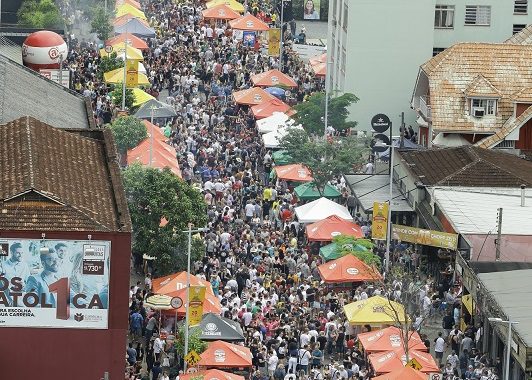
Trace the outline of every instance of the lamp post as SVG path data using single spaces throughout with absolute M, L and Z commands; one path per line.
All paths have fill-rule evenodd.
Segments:
M 387 221 L 386 247 L 385 258 L 385 273 L 387 273 L 389 269 L 390 250 L 390 246 L 392 231 L 392 219 L 391 221 L 392 213 L 393 185 L 393 172 L 394 150 L 393 141 L 391 144 L 387 144 L 379 143 L 375 146 L 388 147 L 390 151 L 390 159 L 389 182 L 389 203 Z
M 209 230 L 206 228 L 192 229 L 192 223 L 189 223 L 188 230 L 182 232 L 189 234 L 188 235 L 187 263 L 186 289 L 185 308 L 185 338 L 184 357 L 188 354 L 189 336 L 189 314 L 188 310 L 189 306 L 190 278 L 191 264 L 191 253 L 192 233 L 203 232 Z M 187 366 L 186 360 L 184 363 L 184 371 L 186 374 Z
M 496 318 L 492 317 L 488 318 L 489 322 L 503 324 L 508 324 L 508 333 L 506 347 L 505 357 L 505 361 L 504 380 L 511 380 L 510 371 L 511 345 L 512 343 L 512 325 L 520 324 L 519 322 L 510 320 L 505 321 L 500 318 Z
M 283 65 L 283 60 L 284 40 L 284 0 L 281 0 L 281 12 L 280 19 L 281 17 L 280 24 L 281 29 L 280 32 L 281 36 L 280 41 L 280 46 L 279 65 L 279 69 L 282 73 Z
M 329 95 L 330 81 L 331 81 L 329 68 L 331 63 L 333 62 L 328 60 L 329 57 L 327 57 L 326 69 L 325 84 L 325 105 L 324 126 L 324 135 L 325 139 L 327 137 L 328 117 Z

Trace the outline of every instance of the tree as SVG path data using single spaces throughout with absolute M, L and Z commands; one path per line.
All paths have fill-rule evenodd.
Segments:
M 107 40 L 111 34 L 113 30 L 113 26 L 112 26 L 110 18 L 110 14 L 104 7 L 100 5 L 94 10 L 93 15 L 91 22 L 91 33 L 96 33 L 98 38 L 103 41 Z
M 368 239 L 356 238 L 351 236 L 343 235 L 340 235 L 333 237 L 333 243 L 335 243 L 337 251 L 346 254 L 351 254 L 356 257 L 369 266 L 378 270 L 381 266 L 381 260 L 379 256 L 373 253 L 373 242 Z
M 311 138 L 311 136 L 305 131 L 294 129 L 290 129 L 286 135 L 280 140 L 280 147 L 297 162 L 303 164 L 309 168 L 311 172 L 317 187 L 321 189 L 333 176 L 353 172 L 354 166 L 362 164 L 365 160 L 365 155 L 369 150 L 367 140 L 351 136 L 343 138 L 337 137 L 332 137 L 328 140 Z
M 112 100 L 114 105 L 118 107 L 122 107 L 122 86 L 115 86 L 115 87 L 111 93 Z M 126 98 L 125 105 L 126 109 L 131 110 L 133 107 L 135 101 L 135 97 L 133 93 L 132 89 L 126 89 Z
M 140 142 L 148 137 L 146 126 L 138 119 L 132 116 L 124 116 L 115 120 L 109 127 L 113 133 L 116 144 L 120 154 L 125 154 L 128 150 L 137 146 Z
M 97 75 L 99 80 L 103 80 L 103 74 L 110 71 L 120 68 L 124 67 L 124 61 L 117 56 L 116 52 L 112 52 L 112 53 L 106 56 L 101 57 L 100 62 L 98 66 Z
M 17 14 L 20 25 L 25 27 L 41 29 L 59 28 L 64 23 L 58 8 L 52 0 L 24 0 Z
M 176 176 L 167 168 L 160 170 L 135 164 L 128 167 L 123 173 L 124 184 L 133 227 L 133 254 L 142 256 L 144 254 L 155 257 L 155 266 L 158 271 L 157 275 L 165 275 L 175 271 L 180 257 L 186 254 L 187 240 L 187 235 L 181 231 L 187 230 L 189 222 L 198 227 L 202 227 L 207 223 L 206 205 L 200 192 Z M 164 225 L 160 222 L 164 218 L 168 222 Z
M 325 111 L 325 94 L 322 92 L 314 94 L 306 101 L 293 107 L 297 112 L 294 116 L 297 122 L 301 123 L 306 131 L 311 134 L 320 135 L 324 135 L 325 128 L 323 118 Z M 354 129 L 358 123 L 354 121 L 346 121 L 349 114 L 348 107 L 359 100 L 354 94 L 346 93 L 341 96 L 330 98 L 328 106 L 328 125 L 332 126 L 339 131 L 350 128 Z
M 189 351 L 195 351 L 199 354 L 203 353 L 207 349 L 208 343 L 200 339 L 201 333 L 201 329 L 197 328 L 189 328 L 189 343 L 188 347 Z M 179 328 L 179 332 L 176 338 L 175 343 L 176 353 L 177 357 L 184 357 L 185 353 L 184 346 L 185 346 L 184 341 L 185 330 L 184 326 Z

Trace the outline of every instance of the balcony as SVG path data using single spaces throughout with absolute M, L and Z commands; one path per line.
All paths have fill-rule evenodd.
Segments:
M 420 96 L 419 99 L 419 110 L 427 121 L 430 121 L 432 118 L 431 112 L 430 99 L 429 97 L 425 95 L 426 96 Z

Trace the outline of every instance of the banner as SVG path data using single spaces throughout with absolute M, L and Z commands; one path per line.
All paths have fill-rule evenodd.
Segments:
M 388 224 L 388 218 L 389 210 L 388 203 L 384 202 L 382 203 L 378 202 L 374 202 L 373 206 L 372 229 L 372 239 L 377 240 L 387 240 Z
M 136 87 L 138 84 L 138 61 L 134 60 L 129 60 L 128 58 L 126 65 L 126 87 L 130 88 L 131 87 Z
M 243 45 L 245 46 L 254 47 L 256 39 L 256 33 L 252 31 L 243 31 Z
M 303 18 L 306 20 L 319 20 L 320 18 L 320 0 L 304 0 L 303 4 L 304 8 L 303 13 Z
M 401 241 L 430 246 L 455 250 L 457 249 L 458 239 L 458 235 L 456 234 L 431 230 L 427 230 L 408 226 L 394 224 L 392 227 L 392 236 Z
M 35 240 L 23 239 L 0 239 L 0 327 L 37 327 L 106 329 L 108 325 L 110 246 L 110 241 Z
M 189 291 L 189 304 L 187 309 L 189 314 L 189 325 L 192 326 L 197 325 L 201 322 L 203 315 L 203 303 L 205 299 L 205 293 L 206 289 L 205 286 L 190 286 Z
M 60 70 L 58 69 L 40 69 L 39 72 L 41 75 L 55 82 L 56 83 L 60 84 L 67 88 L 69 88 L 70 84 L 70 70 L 68 69 L 63 69 L 61 75 L 60 74 Z
M 279 56 L 280 54 L 280 44 L 281 32 L 279 28 L 273 28 L 275 29 L 270 29 L 268 32 L 268 55 L 271 56 Z

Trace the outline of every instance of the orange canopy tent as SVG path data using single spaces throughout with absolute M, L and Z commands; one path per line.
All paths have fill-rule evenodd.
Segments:
M 365 333 L 358 334 L 358 338 L 365 351 L 369 353 L 403 349 L 401 334 L 401 332 L 399 328 L 392 326 L 390 327 Z M 414 331 L 409 331 L 408 336 L 408 344 L 409 350 L 427 351 L 427 348 L 421 339 L 418 333 Z
M 191 379 L 198 380 L 245 380 L 244 376 L 242 376 L 227 372 L 214 369 L 209 369 L 209 370 L 197 372 L 192 374 L 180 375 L 180 380 L 193 380 Z
M 313 57 L 309 59 L 309 63 L 313 66 L 319 63 L 326 63 L 327 61 L 327 55 L 328 54 L 324 53 L 323 54 Z
M 297 84 L 294 79 L 278 70 L 274 69 L 258 74 L 251 77 L 251 80 L 255 86 L 264 87 L 277 87 L 275 86 L 285 87 L 296 88 Z
M 259 19 L 252 15 L 248 14 L 237 19 L 230 21 L 229 24 L 231 28 L 236 30 L 253 31 L 268 31 L 269 29 L 268 25 Z
M 381 275 L 366 264 L 354 256 L 350 254 L 320 265 L 318 268 L 319 273 L 322 279 L 325 283 L 347 283 L 367 281 L 374 281 L 382 279 Z
M 234 99 L 237 104 L 246 105 L 257 105 L 269 100 L 275 99 L 275 97 L 267 92 L 261 88 L 257 87 L 252 88 L 243 90 L 235 92 L 233 94 Z
M 314 72 L 316 76 L 326 76 L 327 70 L 327 64 L 325 63 L 317 63 L 316 65 L 312 65 L 312 69 Z
M 363 238 L 364 236 L 359 225 L 350 221 L 340 218 L 334 214 L 324 219 L 306 226 L 306 232 L 308 240 L 313 241 L 332 241 L 334 236 L 343 235 L 352 236 L 358 238 Z
M 149 48 L 146 42 L 140 38 L 130 33 L 123 33 L 119 35 L 109 39 L 105 43 L 106 46 L 113 46 L 117 44 L 123 43 L 127 41 L 128 45 L 141 50 L 145 50 L 149 49 Z
M 134 0 L 117 0 L 115 6 L 116 4 L 115 8 L 117 8 L 121 6 L 121 5 L 128 4 L 139 10 L 141 9 L 141 4 L 138 2 Z
M 252 355 L 250 349 L 246 347 L 218 340 L 210 343 L 206 350 L 200 355 L 201 360 L 196 364 L 201 367 L 210 367 L 225 368 L 252 367 Z
M 152 289 L 154 293 L 159 294 L 166 294 L 180 290 L 186 288 L 187 280 L 187 272 L 186 271 L 176 273 L 163 277 L 157 278 L 152 280 Z M 206 286 L 207 290 L 206 293 L 214 294 L 210 282 L 203 280 L 196 276 L 191 274 L 190 277 L 190 284 L 194 286 L 201 285 Z
M 372 354 L 368 356 L 370 362 L 374 369 L 376 374 L 382 374 L 392 372 L 405 366 L 407 362 L 405 353 L 402 349 L 400 350 L 383 352 Z M 420 371 L 424 373 L 439 373 L 440 371 L 439 367 L 430 353 L 413 350 L 409 350 L 409 359 L 416 359 L 422 367 Z
M 219 5 L 212 8 L 206 9 L 202 11 L 203 17 L 205 19 L 231 20 L 236 19 L 242 16 L 239 13 L 235 11 L 228 6 L 224 4 Z
M 371 379 L 375 380 L 427 380 L 427 375 L 412 368 L 407 366 L 405 366 L 389 373 L 378 376 Z
M 274 168 L 277 178 L 288 181 L 297 182 L 309 182 L 313 180 L 310 170 L 306 167 L 301 164 L 291 164 L 289 165 L 277 166 Z
M 135 16 L 131 14 L 127 13 L 123 15 L 114 19 L 113 22 L 113 26 L 117 27 L 122 25 L 129 21 L 130 19 L 135 18 L 137 17 Z M 138 18 L 137 18 L 138 20 L 139 21 L 146 26 L 149 27 L 149 23 L 145 20 Z
M 175 155 L 175 151 L 172 152 L 172 148 L 162 141 L 154 140 L 152 143 L 148 137 L 136 147 L 127 152 L 127 160 L 128 164 L 139 163 L 145 166 L 149 166 L 160 169 L 169 168 L 173 174 L 181 178 L 181 172 Z
M 212 292 L 212 288 L 209 283 L 206 291 L 205 296 L 203 303 L 203 313 L 213 313 L 219 315 L 221 312 L 222 307 L 220 301 Z M 187 307 L 186 302 L 186 287 L 176 291 L 169 292 L 164 294 L 173 298 L 174 297 L 179 297 L 183 301 L 183 305 L 180 308 L 163 311 L 164 314 L 173 315 L 177 312 L 178 316 L 185 316 L 186 311 Z M 159 292 L 155 292 L 159 294 L 163 294 Z
M 276 112 L 286 113 L 288 117 L 294 114 L 291 109 L 290 106 L 285 103 L 279 99 L 272 99 L 251 107 L 252 112 L 257 120 L 272 116 Z

